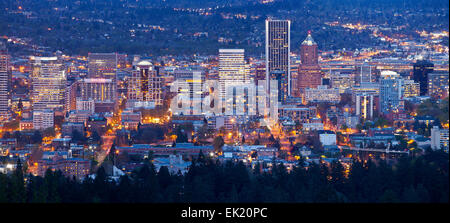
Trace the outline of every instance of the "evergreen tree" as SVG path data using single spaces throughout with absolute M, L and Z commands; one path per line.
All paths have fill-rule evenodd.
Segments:
M 26 202 L 26 193 L 25 189 L 24 178 L 22 170 L 22 164 L 20 158 L 18 158 L 17 161 L 16 165 L 16 169 L 13 174 L 10 183 L 10 197 L 9 199 L 11 202 L 20 203 Z

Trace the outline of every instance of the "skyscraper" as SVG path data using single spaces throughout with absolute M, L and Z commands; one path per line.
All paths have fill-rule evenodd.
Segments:
M 88 78 L 97 78 L 112 79 L 116 82 L 116 74 L 118 61 L 116 53 L 89 53 L 88 56 Z
M 379 109 L 380 84 L 372 82 L 362 82 L 360 85 L 352 87 L 352 103 L 354 107 L 356 115 L 362 118 L 367 119 L 371 119 L 375 116 L 373 115 L 380 110 Z
M 273 71 L 280 71 L 286 74 L 282 77 L 284 78 L 283 82 L 287 83 L 286 88 L 279 89 L 280 94 L 282 92 L 286 95 L 290 95 L 291 90 L 290 61 L 290 26 L 291 22 L 288 20 L 274 20 L 270 19 L 267 19 L 265 24 L 266 30 L 266 44 L 265 48 L 266 56 L 266 89 L 268 89 L 269 85 L 270 76 Z
M 356 68 L 356 73 L 359 75 L 355 75 L 355 84 L 359 85 L 362 83 L 367 83 L 372 82 L 372 78 L 373 78 L 372 74 L 375 70 L 373 66 L 369 64 L 369 63 L 366 59 L 361 65 L 357 65 Z
M 114 102 L 116 99 L 116 86 L 111 79 L 93 78 L 85 78 L 87 79 L 83 79 L 79 82 L 81 90 L 81 99 L 83 100 L 87 100 L 92 99 L 97 103 L 110 102 Z
M 9 64 L 9 56 L 6 48 L 0 41 L 0 120 L 4 119 L 8 117 L 8 107 L 10 95 L 11 77 L 11 72 Z
M 320 67 L 318 63 L 318 47 L 316 43 L 313 39 L 309 31 L 307 38 L 302 42 L 300 50 L 301 60 L 301 64 L 299 65 L 297 85 L 298 89 L 297 95 L 300 95 L 304 93 L 305 88 L 315 88 L 321 84 L 322 72 Z
M 80 82 L 76 81 L 75 82 L 68 84 L 66 88 L 65 95 L 65 111 L 68 112 L 72 110 L 76 110 L 77 108 L 76 106 L 78 94 L 79 83 Z
M 287 91 L 282 90 L 285 89 L 287 89 L 288 84 L 287 81 L 288 79 L 286 78 L 287 74 L 283 71 L 279 70 L 275 70 L 270 73 L 270 76 L 269 80 L 273 80 L 277 81 L 278 95 L 278 102 L 281 102 L 279 103 L 284 104 L 286 101 L 288 96 Z
M 95 112 L 109 112 L 113 111 L 117 101 L 117 90 L 116 92 L 117 87 L 113 79 L 95 78 L 88 78 L 82 79 L 79 83 L 81 92 L 80 93 L 81 98 L 76 100 L 83 100 L 85 101 L 90 100 L 94 100 L 95 104 Z
M 151 62 L 146 60 L 143 60 L 136 63 L 133 70 L 128 89 L 127 103 L 132 107 L 149 107 L 147 106 L 153 107 L 156 105 L 162 105 L 162 77 L 159 76 L 157 71 Z
M 374 104 L 375 99 L 374 94 L 365 93 L 361 93 L 356 95 L 355 96 L 356 101 L 355 106 L 355 113 L 356 115 L 365 119 L 372 119 L 374 116 Z
M 205 83 L 205 74 L 202 70 L 180 69 L 176 69 L 174 74 L 176 81 L 176 87 L 177 94 L 181 97 L 183 101 L 178 103 L 184 103 L 185 107 L 182 111 L 176 111 L 177 115 L 181 113 L 188 115 L 196 115 L 201 114 L 205 110 L 202 106 L 203 94 L 202 90 Z
M 402 80 L 399 74 L 395 72 L 391 71 L 382 71 L 380 79 L 380 101 L 379 99 L 380 107 L 380 111 L 385 114 L 392 112 L 398 112 L 399 109 L 401 109 L 402 85 Z
M 418 60 L 417 62 L 413 64 L 413 80 L 418 83 L 420 84 L 420 95 L 423 96 L 427 95 L 428 91 L 428 74 L 434 71 L 434 64 L 426 60 Z
M 53 110 L 57 109 L 62 111 L 65 104 L 66 76 L 65 72 L 64 67 L 61 60 L 57 57 L 39 57 L 31 56 L 30 59 L 32 67 L 32 72 L 31 76 L 32 86 L 31 97 L 33 110 L 43 110 L 48 109 Z
M 220 91 L 219 96 L 223 103 L 225 100 L 226 92 L 229 87 L 233 85 L 237 85 L 245 83 L 249 83 L 249 79 L 246 73 L 244 55 L 244 49 L 219 49 L 219 77 Z

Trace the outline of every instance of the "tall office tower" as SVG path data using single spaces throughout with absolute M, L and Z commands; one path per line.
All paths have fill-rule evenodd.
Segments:
M 373 75 L 372 75 L 375 70 L 373 66 L 371 66 L 367 60 L 360 65 L 356 66 L 356 73 L 359 75 L 355 75 L 355 84 L 359 85 L 362 83 L 367 83 L 372 82 Z
M 305 88 L 317 88 L 317 86 L 321 85 L 321 79 L 323 75 L 320 67 L 318 63 L 318 47 L 316 43 L 313 39 L 309 31 L 307 38 L 302 42 L 300 51 L 301 59 L 301 64 L 299 65 L 297 83 L 298 90 L 300 91 L 300 95 L 304 94 Z
M 88 56 L 88 78 L 92 78 L 111 79 L 115 82 L 116 78 L 117 67 L 118 61 L 117 54 L 115 53 L 89 53 Z
M 97 78 L 93 79 L 89 78 L 86 78 L 79 81 L 81 92 L 81 98 L 82 100 L 86 100 L 93 99 L 96 103 L 109 102 L 115 102 L 116 98 L 116 86 L 114 83 L 112 79 L 105 79 Z
M 149 100 L 154 101 L 156 106 L 164 105 L 163 104 L 163 96 L 162 89 L 164 85 L 165 80 L 164 77 L 165 72 L 162 66 L 155 66 L 154 68 L 156 71 L 156 73 L 150 73 L 149 80 Z
M 266 31 L 266 44 L 265 48 L 266 58 L 266 89 L 268 89 L 270 76 L 273 71 L 280 71 L 286 74 L 283 78 L 286 78 L 283 82 L 287 83 L 286 89 L 279 89 L 279 92 L 285 92 L 282 94 L 290 95 L 291 90 L 290 61 L 290 27 L 291 23 L 290 20 L 273 20 L 269 18 L 265 21 Z
M 222 102 L 225 102 L 225 98 L 227 90 L 232 86 L 238 84 L 249 83 L 249 79 L 247 75 L 246 70 L 244 56 L 244 49 L 219 49 L 219 81 L 220 89 L 219 96 Z
M 9 117 L 8 109 L 11 89 L 11 72 L 9 63 L 10 59 L 6 47 L 0 41 L 0 120 L 5 119 Z
M 266 75 L 265 66 L 264 64 L 260 64 L 255 67 L 255 74 L 254 79 L 255 85 L 259 85 L 259 82 L 264 81 L 264 83 L 266 79 Z
M 67 85 L 65 93 L 65 111 L 68 112 L 72 110 L 76 110 L 77 108 L 76 106 L 79 89 L 79 83 L 80 82 L 76 81 L 72 83 Z
M 428 75 L 428 94 L 430 97 L 442 99 L 448 97 L 449 93 L 449 72 L 433 72 Z
M 352 89 L 352 103 L 356 112 L 356 114 L 362 118 L 367 119 L 372 119 L 374 116 L 379 110 L 379 99 L 380 85 L 377 83 L 362 82 L 360 86 L 354 86 Z
M 420 84 L 420 95 L 423 96 L 427 95 L 428 91 L 428 74 L 434 71 L 434 64 L 426 60 L 418 60 L 413 65 L 413 80 L 416 82 Z
M 401 109 L 402 103 L 401 99 L 402 95 L 402 80 L 399 74 L 395 72 L 391 71 L 382 71 L 380 79 L 380 101 L 379 99 L 380 107 L 380 113 L 386 114 L 392 112 L 397 112 Z
M 291 57 L 290 73 L 291 83 L 291 88 L 290 86 L 291 91 L 291 95 L 294 97 L 300 97 L 299 93 L 297 85 L 298 85 L 298 68 L 300 64 L 300 56 L 294 56 L 296 57 Z
M 43 110 L 48 109 L 55 110 L 63 110 L 65 103 L 66 80 L 66 76 L 63 64 L 61 60 L 57 57 L 39 57 L 31 56 L 30 58 L 32 69 L 31 79 L 32 85 L 31 97 L 33 110 Z
M 135 63 L 131 78 L 129 83 L 127 95 L 127 102 L 129 107 L 154 107 L 157 105 L 162 105 L 162 78 L 157 71 L 151 62 L 146 60 L 142 60 Z
M 182 113 L 185 115 L 199 115 L 207 109 L 203 108 L 202 101 L 204 97 L 204 93 L 203 90 L 205 82 L 205 73 L 200 70 L 176 69 L 174 74 L 176 81 L 176 86 L 174 86 L 177 93 L 181 100 L 179 100 L 179 107 L 183 108 L 176 111 L 174 114 L 178 115 Z
M 356 102 L 355 105 L 356 109 L 355 110 L 356 115 L 361 117 L 364 119 L 372 119 L 374 116 L 375 99 L 375 95 L 373 94 L 366 93 L 363 93 L 355 95 Z
M 283 71 L 277 70 L 275 70 L 270 73 L 270 77 L 269 80 L 273 80 L 277 81 L 278 95 L 278 102 L 282 104 L 285 104 L 288 96 L 288 92 L 283 90 L 286 89 L 287 89 L 288 84 L 287 80 L 289 80 L 286 78 L 287 74 Z

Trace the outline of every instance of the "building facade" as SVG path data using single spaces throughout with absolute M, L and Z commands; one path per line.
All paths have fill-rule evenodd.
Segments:
M 428 94 L 429 96 L 434 98 L 443 99 L 449 95 L 449 73 L 447 72 L 433 72 L 428 75 Z
M 153 107 L 158 105 L 162 105 L 162 95 L 163 79 L 150 61 L 144 60 L 135 63 L 133 69 L 131 78 L 129 83 L 127 95 L 128 103 L 129 107 Z
M 318 63 L 318 47 L 316 43 L 309 32 L 307 38 L 302 42 L 300 50 L 301 59 L 301 63 L 298 70 L 297 85 L 298 89 L 297 96 L 301 96 L 306 88 L 315 88 L 320 85 L 321 85 L 321 81 L 323 74 L 320 67 Z
M 434 71 L 434 64 L 429 61 L 425 60 L 418 60 L 413 65 L 413 80 L 418 83 L 420 84 L 420 95 L 423 96 L 427 95 L 428 91 L 428 74 Z
M 415 82 L 414 83 L 414 80 L 405 79 L 407 80 L 403 80 L 402 87 L 402 93 L 403 93 L 402 97 L 405 98 L 420 96 L 420 84 Z
M 7 119 L 9 116 L 9 102 L 11 94 L 10 95 L 11 89 L 11 78 L 10 61 L 10 57 L 6 48 L 1 42 L 0 44 L 0 121 L 3 120 Z
M 227 91 L 232 90 L 232 86 L 250 82 L 246 71 L 244 55 L 244 49 L 219 49 L 219 89 L 220 87 L 219 97 L 223 103 L 224 106 L 227 93 Z
M 338 88 L 328 88 L 328 86 L 324 85 L 319 85 L 315 88 L 306 88 L 305 90 L 304 99 L 304 103 L 319 102 L 324 102 L 339 103 L 340 99 L 340 95 L 339 90 Z
M 31 79 L 32 85 L 31 96 L 32 102 L 32 106 L 33 110 L 43 110 L 47 109 L 58 110 L 63 110 L 65 104 L 66 86 L 66 76 L 63 64 L 61 60 L 57 57 L 39 57 L 31 56 L 30 59 L 32 67 Z
M 88 56 L 88 78 L 113 79 L 112 80 L 116 81 L 116 77 L 117 67 L 118 62 L 117 55 L 116 53 L 89 53 Z
M 48 109 L 46 110 L 37 110 L 33 111 L 33 128 L 37 130 L 43 130 L 49 128 L 53 128 L 54 126 L 54 113 L 52 110 Z
M 440 148 L 448 150 L 449 146 L 449 130 L 447 129 L 441 129 L 437 126 L 433 126 L 433 127 L 431 130 L 431 147 L 433 150 L 442 149 Z
M 283 88 L 278 90 L 286 95 L 290 95 L 291 89 L 290 62 L 290 28 L 291 22 L 288 20 L 277 20 L 267 19 L 265 23 L 266 43 L 265 49 L 266 57 L 266 87 L 270 87 L 268 81 L 274 71 L 281 72 L 285 74 L 282 78 L 283 78 L 282 82 L 287 84 L 282 84 Z
M 395 113 L 399 111 L 402 107 L 402 80 L 399 74 L 395 72 L 391 71 L 382 71 L 380 79 L 380 101 L 379 99 L 380 106 L 380 112 L 384 114 L 393 112 Z

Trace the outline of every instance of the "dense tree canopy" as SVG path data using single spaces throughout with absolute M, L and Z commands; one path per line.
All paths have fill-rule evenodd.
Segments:
M 380 160 L 364 162 L 355 161 L 348 174 L 339 162 L 333 162 L 329 166 L 313 164 L 306 168 L 295 168 L 289 174 L 283 165 L 276 165 L 271 172 L 260 172 L 258 167 L 252 171 L 241 162 L 235 163 L 229 162 L 222 164 L 202 156 L 195 160 L 186 174 L 171 174 L 165 166 L 157 172 L 151 162 L 146 162 L 142 168 L 136 170 L 129 176 L 122 176 L 118 182 L 109 180 L 103 167 L 99 168 L 95 179 L 87 178 L 81 182 L 66 178 L 59 172 L 46 171 L 45 177 L 38 177 L 30 176 L 25 186 L 23 180 L 22 171 L 18 170 L 14 174 L 8 175 L 0 174 L 0 202 L 146 202 L 274 202 L 448 202 L 449 194 L 449 181 L 448 174 L 449 162 L 448 153 L 428 151 L 425 155 L 415 158 L 407 157 L 400 159 L 396 165 L 392 166 Z M 299 166 L 305 166 L 301 160 Z

